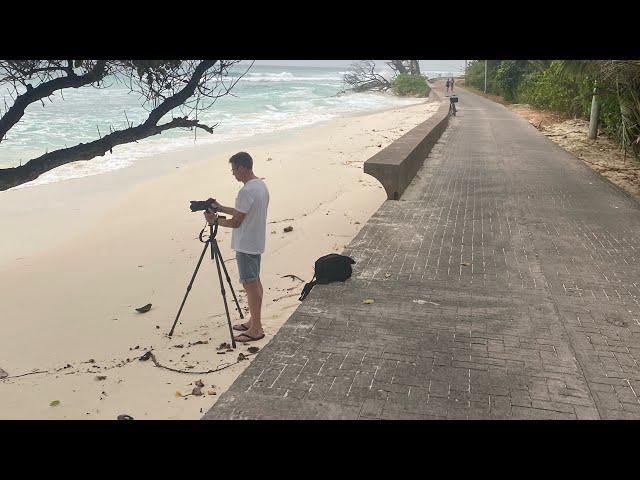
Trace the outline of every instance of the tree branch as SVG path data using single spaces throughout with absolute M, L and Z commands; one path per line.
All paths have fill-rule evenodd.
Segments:
M 31 104 L 49 96 L 58 90 L 66 88 L 78 88 L 92 83 L 102 78 L 106 73 L 106 61 L 100 59 L 96 64 L 86 75 L 76 76 L 77 75 L 56 78 L 41 84 L 34 88 L 29 84 L 27 84 L 27 91 L 17 97 L 13 105 L 5 113 L 0 119 L 0 141 L 1 143 L 6 134 L 22 117 L 27 107 Z
M 149 71 L 150 78 L 146 78 L 138 83 L 144 96 L 149 100 L 153 100 L 155 104 L 144 122 L 134 127 L 125 116 L 127 123 L 126 128 L 114 132 L 110 126 L 108 134 L 98 139 L 86 144 L 81 144 L 48 152 L 15 168 L 0 169 L 0 191 L 34 180 L 44 173 L 62 165 L 77 161 L 88 160 L 112 150 L 115 146 L 137 141 L 173 128 L 199 128 L 211 133 L 217 125 L 209 126 L 198 122 L 197 112 L 203 108 L 199 103 L 201 98 L 209 98 L 215 100 L 219 97 L 228 94 L 239 78 L 229 87 L 222 81 L 223 91 L 218 93 L 219 80 L 213 85 L 209 84 L 214 76 L 225 75 L 229 67 L 235 63 L 219 60 L 198 60 L 180 64 L 170 61 L 150 66 L 130 61 L 98 61 L 88 74 L 57 78 L 46 82 L 34 88 L 27 84 L 27 92 L 23 93 L 0 121 L 4 123 L 4 133 L 23 116 L 25 107 L 36 98 L 46 96 L 56 89 L 80 86 L 84 84 L 100 82 L 110 73 L 117 72 L 120 67 L 125 73 L 124 78 L 132 79 L 136 68 L 141 68 L 137 71 L 142 80 L 141 71 Z M 188 103 L 195 94 L 195 119 L 191 112 L 182 111 L 182 115 L 158 126 L 159 121 L 168 113 L 177 108 L 194 109 Z M 39 68 L 40 64 L 31 64 L 24 68 Z M 68 68 L 72 68 L 72 62 L 67 61 Z M 165 97 L 166 92 L 177 92 Z M 88 77 L 93 73 L 93 78 Z
M 156 125 L 159 120 L 167 113 L 177 106 L 181 105 L 189 99 L 193 94 L 205 72 L 219 61 L 215 60 L 204 60 L 196 67 L 194 72 L 184 88 L 164 101 L 150 112 L 148 118 L 145 122 L 146 125 Z
M 148 125 L 146 122 L 138 126 L 114 132 L 90 143 L 77 145 L 73 147 L 61 149 L 47 153 L 18 167 L 0 170 L 0 191 L 6 190 L 15 186 L 34 180 L 44 173 L 62 165 L 76 161 L 89 160 L 97 156 L 103 156 L 115 146 L 140 140 L 161 133 L 166 130 L 177 128 L 200 128 L 212 134 L 216 125 L 208 126 L 186 117 L 173 118 L 170 122 L 160 125 Z
M 381 75 L 375 72 L 375 62 L 368 60 L 352 63 L 350 72 L 344 75 L 343 80 L 348 85 L 356 92 L 368 90 L 386 90 L 391 87 L 391 84 Z

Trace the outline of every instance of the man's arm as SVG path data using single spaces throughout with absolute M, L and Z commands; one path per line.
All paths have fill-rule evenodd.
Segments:
M 240 212 L 233 208 L 223 207 L 221 205 L 217 208 L 219 212 L 227 213 L 232 215 L 231 219 L 222 218 L 218 218 L 218 222 L 219 226 L 227 227 L 232 228 L 238 228 L 242 223 L 246 215 L 245 213 Z M 204 213 L 206 219 L 209 223 L 213 223 L 215 220 L 215 213 L 207 210 Z
M 218 202 L 214 199 L 210 199 L 213 200 L 212 205 L 213 209 L 218 210 L 216 211 L 231 215 L 236 215 L 237 211 L 233 208 L 224 206 Z
M 238 211 L 234 209 L 228 209 L 234 211 L 232 219 L 227 219 L 219 218 L 218 222 L 220 226 L 232 228 L 237 228 L 241 225 L 243 221 L 246 216 L 246 214 Z
M 234 216 L 241 212 L 239 212 L 233 208 L 231 207 L 226 207 L 220 204 L 216 204 L 219 206 L 217 208 L 219 212 L 220 212 Z
M 243 190 L 240 190 L 235 204 L 248 211 L 244 213 L 234 208 L 224 206 L 214 200 L 212 207 L 220 212 L 232 215 L 232 219 L 218 219 L 218 224 L 223 227 L 236 228 L 240 227 L 253 202 L 253 199 L 250 194 L 245 192 L 243 196 Z M 211 222 L 211 218 L 206 216 L 208 221 Z

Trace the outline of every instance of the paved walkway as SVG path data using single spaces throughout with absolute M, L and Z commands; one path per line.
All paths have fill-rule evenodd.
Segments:
M 640 419 L 640 204 L 539 133 L 534 127 L 502 106 L 460 90 L 459 112 L 400 201 L 386 201 L 344 251 L 357 261 L 353 276 L 346 284 L 317 285 L 282 328 L 204 418 L 215 419 Z M 370 297 L 374 304 L 361 303 Z

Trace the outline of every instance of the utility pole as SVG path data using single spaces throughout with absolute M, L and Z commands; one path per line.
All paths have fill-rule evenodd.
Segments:
M 486 93 L 487 89 L 487 60 L 485 60 L 485 69 L 484 86 L 484 93 Z
M 599 104 L 597 98 L 597 83 L 598 82 L 594 81 L 594 85 L 591 108 L 590 119 L 589 131 L 588 138 L 594 141 L 597 137 L 598 126 L 599 108 Z

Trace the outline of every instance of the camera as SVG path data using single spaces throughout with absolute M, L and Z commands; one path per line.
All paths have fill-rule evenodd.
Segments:
M 190 201 L 190 208 L 192 212 L 202 211 L 206 210 L 210 210 L 214 212 L 218 212 L 218 208 L 212 206 L 216 203 L 212 197 L 204 201 Z
M 453 95 L 449 97 L 450 101 L 450 103 L 457 103 L 458 101 L 458 97 L 454 95 Z

